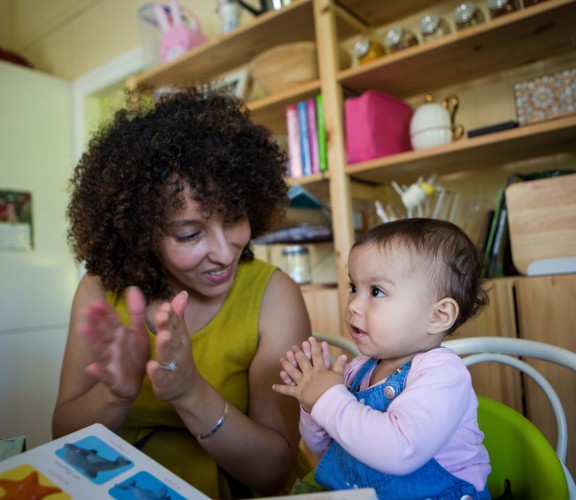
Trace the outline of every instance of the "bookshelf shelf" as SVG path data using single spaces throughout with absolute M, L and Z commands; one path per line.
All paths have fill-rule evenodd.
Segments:
M 286 128 L 285 109 L 287 105 L 314 97 L 320 93 L 320 80 L 314 80 L 314 81 L 292 87 L 284 91 L 249 102 L 248 107 L 252 112 L 253 119 L 258 123 L 264 124 L 274 132 L 278 134 L 286 134 Z
M 376 183 L 389 181 L 393 177 L 397 178 L 408 177 L 413 178 L 419 175 L 429 175 L 432 171 L 445 173 L 466 170 L 476 170 L 530 158 L 575 151 L 576 133 L 576 114 L 565 117 L 500 132 L 472 138 L 464 138 L 460 141 L 436 148 L 417 151 L 412 151 L 380 158 L 357 164 L 347 166 L 347 173 L 353 178 Z
M 396 53 L 387 55 L 367 64 L 346 69 L 338 73 L 337 78 L 342 85 L 357 92 L 362 92 L 371 89 L 378 89 L 400 98 L 410 97 L 433 89 L 468 81 L 472 79 L 574 51 L 574 34 L 576 23 L 576 6 L 573 0 L 557 0 L 542 3 L 440 38 Z
M 312 12 L 312 0 L 298 0 L 279 11 L 271 11 L 257 17 L 228 34 L 220 35 L 177 59 L 166 64 L 160 65 L 129 80 L 128 86 L 147 85 L 157 86 L 184 83 L 199 79 L 204 79 L 223 74 L 248 63 L 257 55 L 272 46 L 299 41 L 315 40 L 314 20 Z

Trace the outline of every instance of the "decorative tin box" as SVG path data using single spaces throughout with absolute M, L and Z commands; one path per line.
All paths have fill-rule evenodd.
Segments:
M 576 109 L 576 68 L 562 70 L 553 74 L 540 76 L 534 79 L 515 83 L 513 86 L 517 119 L 520 125 L 524 125 L 575 113 Z

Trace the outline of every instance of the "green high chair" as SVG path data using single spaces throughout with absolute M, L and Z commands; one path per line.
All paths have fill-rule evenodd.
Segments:
M 480 428 L 484 434 L 484 443 L 489 453 L 492 470 L 488 478 L 488 487 L 493 500 L 504 499 L 541 500 L 549 499 L 562 500 L 569 500 L 569 491 L 564 469 L 553 447 L 535 425 L 515 410 L 499 402 L 479 395 L 478 419 Z

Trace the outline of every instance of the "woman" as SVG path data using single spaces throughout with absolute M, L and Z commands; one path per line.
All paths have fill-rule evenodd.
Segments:
M 250 491 L 270 495 L 282 490 L 294 477 L 299 440 L 297 402 L 273 393 L 270 382 L 277 378 L 277 362 L 286 350 L 310 336 L 309 318 L 298 286 L 282 271 L 252 257 L 250 240 L 263 234 L 281 218 L 287 200 L 284 176 L 286 158 L 267 130 L 252 123 L 239 100 L 214 90 L 203 87 L 178 89 L 155 100 L 136 93 L 127 110 L 117 112 L 111 124 L 94 136 L 74 173 L 68 214 L 70 221 L 69 238 L 77 259 L 84 262 L 87 272 L 79 284 L 72 306 L 70 327 L 53 421 L 54 438 L 96 422 L 102 423 L 209 496 L 217 498 L 250 497 Z

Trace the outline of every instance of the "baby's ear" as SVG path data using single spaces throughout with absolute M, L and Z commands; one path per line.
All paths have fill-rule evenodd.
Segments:
M 429 327 L 429 333 L 434 334 L 443 333 L 449 330 L 457 319 L 459 312 L 459 307 L 456 301 L 451 298 L 444 298 L 433 304 L 432 318 Z

